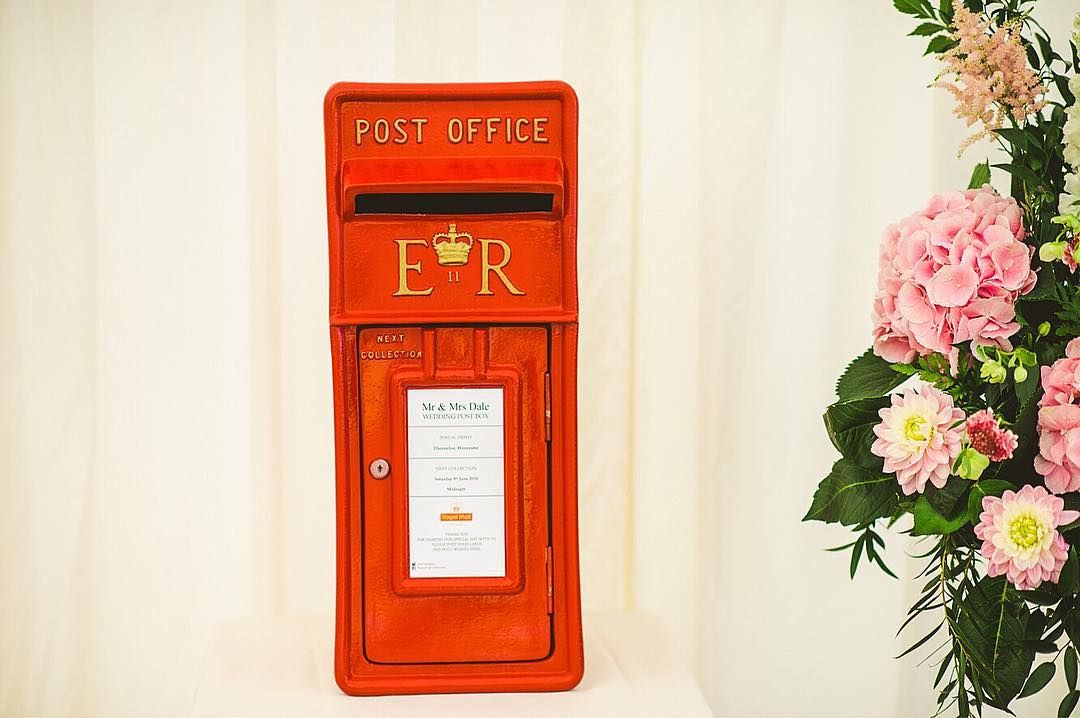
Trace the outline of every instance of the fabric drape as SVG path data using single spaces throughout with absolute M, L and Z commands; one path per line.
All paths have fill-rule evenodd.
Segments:
M 848 583 L 844 558 L 820 549 L 847 541 L 841 530 L 798 522 L 834 456 L 819 422 L 836 374 L 868 345 L 878 239 L 885 224 L 919 207 L 932 192 L 965 185 L 971 166 L 990 151 L 981 144 L 955 159 L 965 129 L 950 117 L 945 93 L 925 88 L 937 70 L 890 2 L 619 2 L 513 3 L 482 1 L 155 3 L 9 0 L 0 5 L 0 457 L 0 713 L 7 715 L 187 715 L 208 639 L 221 621 L 253 615 L 326 616 L 334 609 L 334 501 L 321 96 L 334 81 L 482 81 L 565 79 L 580 96 L 580 498 L 583 595 L 589 610 L 654 612 L 667 628 L 719 716 L 906 715 L 932 713 L 928 668 L 892 659 L 905 645 L 891 638 L 914 594 L 872 569 Z M 1064 37 L 1074 7 L 1058 0 L 1040 3 L 1047 26 Z M 897 571 L 916 571 L 897 539 L 888 554 Z

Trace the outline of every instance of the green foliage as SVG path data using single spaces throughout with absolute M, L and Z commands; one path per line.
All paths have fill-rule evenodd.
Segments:
M 1069 557 L 1062 569 L 1057 585 L 1057 591 L 1063 595 L 1075 594 L 1080 588 L 1080 561 L 1077 556 L 1076 548 L 1074 546 L 1070 548 Z
M 1036 284 L 1030 292 L 1018 298 L 1018 304 L 1025 304 L 1030 302 L 1051 299 L 1055 298 L 1057 291 L 1057 284 L 1053 267 L 1043 267 L 1038 274 L 1038 278 Z
M 1018 487 L 1024 484 L 1032 483 L 1036 476 L 1033 466 L 1034 457 L 1038 452 L 1038 446 L 1036 428 L 1038 412 L 1038 405 L 1036 397 L 1032 397 L 1021 409 L 1011 427 L 1018 439 L 1018 444 L 1012 458 L 998 465 L 994 478 L 1003 479 Z
M 957 508 L 966 508 L 966 502 L 964 498 L 968 491 L 973 485 L 971 481 L 955 477 L 950 477 L 943 488 L 939 489 L 931 484 L 927 485 L 922 495 L 937 512 L 949 516 L 954 515 Z
M 833 444 L 844 457 L 863 467 L 880 471 L 882 467 L 882 459 L 869 451 L 873 440 L 873 427 L 881 421 L 879 411 L 891 402 L 887 397 L 877 397 L 845 402 L 839 402 L 828 407 L 823 417 L 828 435 Z
M 1015 486 L 1006 481 L 998 479 L 990 479 L 978 482 L 972 485 L 966 504 L 968 519 L 972 524 L 977 524 L 982 510 L 982 499 L 988 496 L 999 496 L 1007 490 L 1015 490 Z
M 1022 406 L 1028 403 L 1033 397 L 1036 391 L 1040 386 L 1040 376 L 1038 371 L 1030 371 L 1024 381 L 1014 383 L 1014 391 L 1019 404 Z M 1037 360 L 1031 364 L 1037 367 Z
M 864 353 L 850 363 L 837 382 L 836 391 L 839 401 L 844 402 L 882 396 L 906 379 L 905 375 L 894 370 L 890 364 L 873 353 L 872 349 L 867 349 Z
M 1058 713 L 1059 716 L 1070 716 L 1074 710 L 1080 697 L 1080 693 L 1077 689 L 1077 654 L 1075 648 L 1070 646 L 1066 651 L 1064 660 L 1066 680 L 1069 691 L 1059 706 Z
M 1055 295 L 1059 308 L 1054 312 L 1055 322 L 1053 322 L 1055 335 L 1064 338 L 1072 338 L 1080 335 L 1080 289 L 1072 287 L 1063 287 L 1059 285 L 1055 287 Z
M 913 512 L 914 518 L 914 526 L 912 534 L 916 536 L 940 535 L 951 534 L 969 523 L 969 517 L 965 506 L 951 516 L 942 514 L 932 506 L 924 495 L 919 497 L 915 504 Z
M 986 577 L 979 580 L 961 601 L 955 628 L 957 637 L 979 677 L 979 689 L 985 692 L 985 702 L 1000 708 L 1005 706 L 1019 694 L 1028 677 L 1035 651 L 1025 646 L 1026 629 L 1030 614 L 1025 602 L 1003 577 Z
M 1080 691 L 1070 687 L 1069 692 L 1062 701 L 1059 706 L 1058 713 L 1059 718 L 1069 718 L 1072 714 L 1080 698 Z
M 871 471 L 843 457 L 835 463 L 829 475 L 820 483 L 804 521 L 821 521 L 827 523 L 839 523 L 846 526 L 864 526 L 879 518 L 890 516 L 897 506 L 896 480 L 894 476 Z
M 1044 662 L 1035 668 L 1026 682 L 1018 697 L 1023 698 L 1034 694 L 1043 689 L 1053 678 L 1056 672 L 1056 665 L 1052 662 Z
M 873 521 L 861 529 L 862 531 L 856 541 L 829 549 L 830 552 L 835 552 L 851 550 L 851 555 L 849 567 L 850 577 L 854 579 L 861 558 L 865 555 L 867 562 L 871 564 L 875 564 L 885 573 L 893 578 L 897 578 L 896 574 L 887 566 L 880 552 L 884 550 L 884 539 L 876 532 Z
M 990 463 L 989 458 L 976 450 L 972 447 L 966 447 L 961 452 L 957 458 L 954 469 L 954 473 L 961 478 L 974 481 L 979 479 Z
M 927 2 L 920 0 L 894 0 L 893 4 L 896 9 L 903 13 L 919 17 L 931 17 L 932 9 Z
M 980 188 L 989 183 L 991 178 L 991 170 L 988 162 L 983 162 L 975 166 L 971 175 L 968 186 L 969 189 L 975 189 Z

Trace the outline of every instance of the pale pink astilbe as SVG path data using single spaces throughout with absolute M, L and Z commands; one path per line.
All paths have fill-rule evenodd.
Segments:
M 971 12 L 961 3 L 957 3 L 952 29 L 957 45 L 941 55 L 945 66 L 939 78 L 935 85 L 947 89 L 956 99 L 955 114 L 970 126 L 982 123 L 982 128 L 961 145 L 960 152 L 982 137 L 990 136 L 992 131 L 1006 126 L 1010 117 L 1019 123 L 1046 106 L 1046 88 L 1028 64 L 1020 33 L 1021 27 L 1018 22 L 992 29 L 988 20 Z

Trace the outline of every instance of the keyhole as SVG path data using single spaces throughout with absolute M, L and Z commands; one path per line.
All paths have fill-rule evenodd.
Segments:
M 388 461 L 382 458 L 379 458 L 372 461 L 369 467 L 370 474 L 376 479 L 383 479 L 387 477 L 390 471 L 390 465 Z

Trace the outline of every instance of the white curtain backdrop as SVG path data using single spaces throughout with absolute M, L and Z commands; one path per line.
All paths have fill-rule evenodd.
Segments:
M 662 618 L 718 716 L 929 715 L 933 701 L 926 667 L 890 658 L 905 646 L 892 637 L 913 597 L 909 587 L 865 568 L 849 583 L 845 557 L 820 550 L 847 541 L 839 529 L 798 523 L 833 456 L 819 419 L 843 364 L 868 346 L 879 232 L 936 191 L 964 185 L 985 146 L 954 156 L 965 129 L 950 117 L 948 96 L 926 88 L 937 69 L 890 2 L 735 0 L 713 3 L 658 0 L 545 3 L 469 1 L 173 3 L 0 1 L 0 628 L 0 713 L 11 716 L 188 714 L 207 641 L 220 621 L 247 616 L 329 616 L 333 606 L 333 460 L 321 100 L 333 81 L 488 81 L 565 78 L 581 101 L 580 271 L 581 275 L 580 457 L 583 594 L 588 610 L 653 612 Z M 1075 2 L 1043 0 L 1044 23 L 1064 37 Z M 903 540 L 888 547 L 894 568 L 912 573 Z M 1021 715 L 1048 714 L 1052 697 L 1019 704 Z

